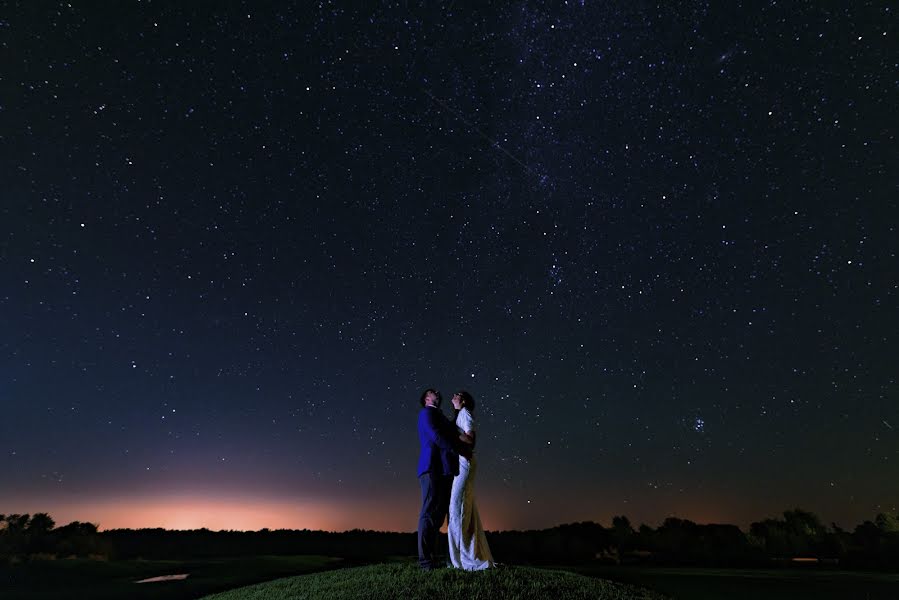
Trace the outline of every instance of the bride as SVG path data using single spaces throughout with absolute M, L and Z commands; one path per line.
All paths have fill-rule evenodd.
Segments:
M 450 557 L 453 567 L 468 570 L 480 570 L 490 568 L 495 566 L 479 516 L 474 496 L 474 484 L 477 468 L 477 458 L 473 452 L 471 458 L 459 457 L 459 474 L 453 479 L 448 518 L 448 540 Z M 474 445 L 475 431 L 473 419 L 474 403 L 473 397 L 466 391 L 458 391 L 452 398 L 453 405 L 457 412 L 456 423 L 462 441 Z

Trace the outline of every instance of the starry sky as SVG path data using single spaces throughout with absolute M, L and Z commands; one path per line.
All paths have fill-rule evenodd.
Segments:
M 111 527 L 297 528 L 415 530 L 419 503 L 417 413 L 421 389 L 439 387 L 447 414 L 452 391 L 467 388 L 477 400 L 479 504 L 486 529 L 535 528 L 618 515 L 655 525 L 668 516 L 744 525 L 798 505 L 849 528 L 881 511 L 899 513 L 899 369 L 899 287 L 896 120 L 898 33 L 890 3 L 734 2 L 391 3 L 85 2 L 12 2 L 0 16 L 0 473 L 0 513 L 49 511 L 60 524 L 77 519 Z

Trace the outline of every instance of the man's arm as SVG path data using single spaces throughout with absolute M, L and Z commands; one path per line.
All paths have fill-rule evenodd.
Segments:
M 439 414 L 437 409 L 431 410 L 426 408 L 425 413 L 425 421 L 423 429 L 426 437 L 436 445 L 445 451 L 453 452 L 466 458 L 470 459 L 472 455 L 472 446 L 461 442 L 458 438 L 455 426 L 453 425 Z
M 442 449 L 448 451 L 457 452 L 454 438 L 447 435 L 446 427 L 441 427 L 440 417 L 437 413 L 439 409 L 424 409 L 425 419 L 423 430 L 427 439 L 435 444 Z

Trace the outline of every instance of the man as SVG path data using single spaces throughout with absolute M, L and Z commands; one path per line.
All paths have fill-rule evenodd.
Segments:
M 418 466 L 418 475 L 421 487 L 422 501 L 418 530 L 418 542 L 419 562 L 422 569 L 430 570 L 441 566 L 436 557 L 436 550 L 439 531 L 447 516 L 453 478 L 459 471 L 459 452 L 466 456 L 469 452 L 459 439 L 455 426 L 446 418 L 440 409 L 441 396 L 437 390 L 429 388 L 422 393 L 420 401 L 421 405 L 418 421 L 418 427 L 421 449 Z

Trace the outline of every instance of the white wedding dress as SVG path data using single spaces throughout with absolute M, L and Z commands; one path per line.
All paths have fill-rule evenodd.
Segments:
M 477 467 L 476 455 L 469 459 L 459 456 L 459 473 L 453 480 L 448 519 L 448 541 L 450 557 L 453 567 L 468 570 L 482 570 L 495 566 L 478 513 L 474 495 L 474 484 Z M 458 413 L 456 424 L 460 432 L 474 432 L 473 418 L 470 411 L 465 407 Z

